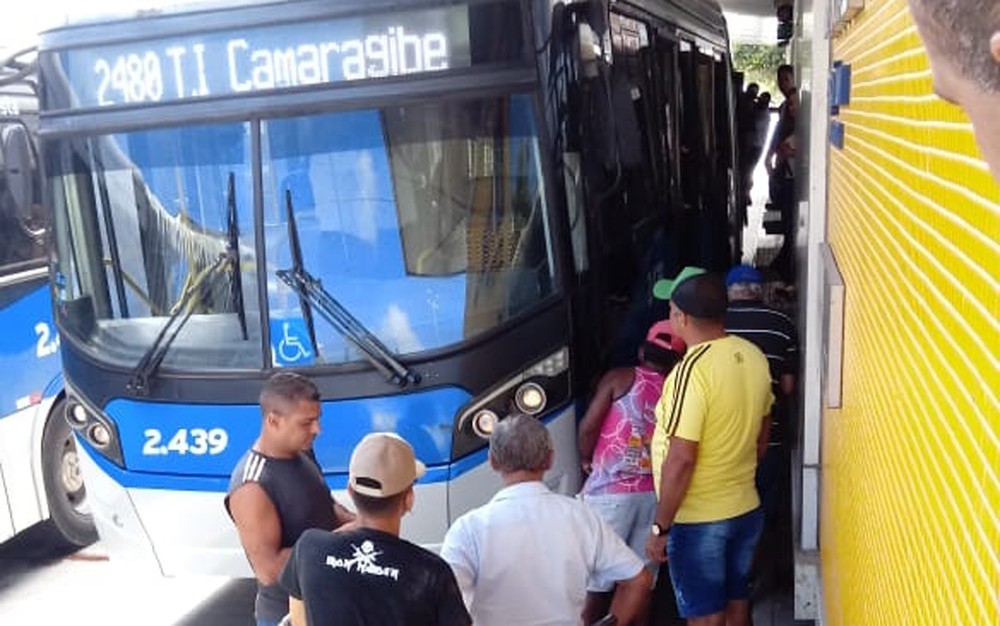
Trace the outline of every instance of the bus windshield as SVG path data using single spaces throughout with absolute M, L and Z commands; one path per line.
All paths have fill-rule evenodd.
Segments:
M 448 347 L 514 318 L 553 293 L 555 285 L 543 179 L 531 97 L 516 95 L 478 100 L 459 100 L 216 125 L 160 129 L 54 140 L 48 144 L 46 165 L 55 209 L 56 287 L 64 331 L 102 360 L 129 367 L 137 363 L 182 301 L 193 310 L 162 363 L 168 368 L 191 370 L 337 364 L 361 359 L 357 346 L 321 319 L 310 320 L 309 307 L 276 273 L 292 265 L 286 205 L 293 207 L 304 268 L 394 354 L 412 354 Z M 236 202 L 243 311 L 234 310 L 232 267 L 221 280 L 207 280 L 206 272 L 228 248 L 227 211 Z M 268 355 L 259 339 L 266 323 L 272 339 Z M 235 180 L 235 200 L 226 192 L 229 179 Z M 244 336 L 237 313 L 245 314 L 248 331 Z M 256 155 L 260 159 L 259 180 L 251 167 Z M 254 186 L 262 191 L 255 207 Z

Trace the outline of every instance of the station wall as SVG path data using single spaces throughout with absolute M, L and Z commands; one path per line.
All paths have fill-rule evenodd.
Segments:
M 851 66 L 850 100 L 830 120 L 843 125 L 843 147 L 829 147 L 827 237 L 845 284 L 842 406 L 837 409 L 824 408 L 822 432 L 821 551 L 825 623 L 835 626 L 877 624 L 997 624 L 1000 614 L 1000 376 L 998 369 L 1000 301 L 1000 189 L 979 157 L 971 126 L 962 111 L 934 96 L 927 58 L 904 0 L 869 0 L 862 12 L 832 42 L 831 59 Z

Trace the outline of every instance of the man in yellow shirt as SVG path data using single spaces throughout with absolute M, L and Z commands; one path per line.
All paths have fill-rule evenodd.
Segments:
M 659 281 L 654 287 L 654 297 L 670 300 L 670 321 L 676 334 L 688 345 L 687 353 L 666 380 L 656 411 L 657 422 L 650 448 L 658 497 L 657 513 L 647 545 L 647 556 L 661 562 L 669 558 L 671 576 L 679 610 L 690 626 L 740 626 L 749 624 L 749 571 L 764 519 L 754 481 L 757 459 L 766 451 L 772 395 L 767 359 L 759 349 L 747 340 L 724 333 L 724 318 L 727 307 L 726 288 L 721 278 L 697 268 L 685 268 L 674 281 Z

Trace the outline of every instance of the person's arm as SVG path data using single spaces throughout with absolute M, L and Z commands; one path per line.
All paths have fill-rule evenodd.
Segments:
M 595 588 L 607 588 L 613 583 L 616 587 L 610 610 L 617 620 L 617 624 L 626 625 L 634 622 L 651 598 L 652 578 L 641 559 L 624 541 L 613 528 L 587 505 L 580 503 L 582 516 L 574 524 L 581 529 L 579 539 L 585 549 L 592 552 L 592 567 L 588 577 L 588 587 L 591 583 Z
M 789 338 L 785 347 L 784 369 L 780 379 L 780 388 L 783 395 L 790 396 L 795 392 L 795 374 L 798 370 L 799 366 L 799 360 L 797 330 L 794 324 L 789 320 L 784 331 Z
M 302 590 L 298 578 L 298 564 L 300 560 L 299 549 L 305 539 L 301 538 L 291 550 L 287 560 L 279 576 L 278 584 L 288 593 L 289 599 L 288 607 L 289 611 L 285 618 L 279 626 L 307 626 L 308 622 L 305 609 Z M 314 531 L 307 530 L 303 536 L 307 536 Z
M 765 158 L 765 167 L 769 176 L 772 174 L 775 166 L 774 161 L 783 131 L 783 126 L 785 122 L 784 115 L 785 108 L 783 104 L 779 111 L 778 119 L 775 125 Z
M 230 512 L 236 526 L 245 552 L 257 579 L 264 585 L 271 585 L 275 583 L 290 554 L 291 548 L 281 548 L 281 523 L 274 505 L 262 487 L 256 483 L 250 482 L 242 485 L 231 494 L 229 501 Z
M 665 434 L 668 438 L 666 455 L 660 467 L 652 470 L 660 472 L 658 501 L 654 522 L 665 531 L 669 529 L 686 495 L 694 472 L 711 394 L 705 374 L 697 365 L 698 360 L 710 347 L 697 347 L 693 356 L 686 356 L 680 370 L 671 373 L 676 387 L 672 392 L 664 426 L 658 416 L 657 428 L 667 428 Z M 659 535 L 650 534 L 646 547 L 647 557 L 656 562 L 666 562 L 666 532 Z
M 616 371 L 606 373 L 601 380 L 584 416 L 578 427 L 578 446 L 581 465 L 585 471 L 589 472 L 589 468 L 603 422 L 616 396 L 616 387 L 615 383 Z
M 308 626 L 304 605 L 303 601 L 299 599 L 289 596 L 289 619 L 292 626 Z
M 654 521 L 665 530 L 671 525 L 690 484 L 695 469 L 699 443 L 674 436 L 670 438 L 668 451 L 661 468 L 660 492 Z M 651 534 L 647 542 L 647 557 L 656 562 L 666 562 L 665 546 L 666 542 L 666 533 L 656 536 Z
M 757 460 L 760 461 L 766 454 L 769 442 L 769 434 L 771 429 L 772 419 L 770 413 L 764 415 L 757 441 Z
M 646 605 L 651 599 L 650 591 L 653 585 L 652 575 L 646 567 L 642 567 L 637 575 L 627 580 L 617 582 L 610 610 L 617 620 L 618 626 L 628 626 L 636 622 L 643 613 Z
M 786 396 L 790 396 L 794 393 L 795 387 L 795 374 L 786 373 L 781 375 L 780 380 L 780 386 L 782 394 Z
M 448 530 L 441 545 L 440 556 L 451 568 L 461 596 L 466 606 L 471 606 L 474 594 L 474 589 L 478 564 L 475 557 L 469 553 L 473 551 L 471 534 L 467 531 L 465 517 L 457 519 Z

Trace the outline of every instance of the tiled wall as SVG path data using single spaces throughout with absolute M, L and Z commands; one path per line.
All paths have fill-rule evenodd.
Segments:
M 872 625 L 1000 625 L 1000 424 L 998 355 L 1000 351 L 998 277 L 1000 273 L 1000 188 L 979 159 L 970 124 L 961 111 L 933 96 L 928 64 L 904 0 L 869 0 L 863 12 L 834 41 L 832 58 L 852 65 L 851 102 L 838 113 L 845 130 L 844 147 L 830 149 L 828 236 L 846 285 L 843 406 L 824 414 L 821 536 L 826 623 L 836 626 Z

